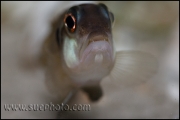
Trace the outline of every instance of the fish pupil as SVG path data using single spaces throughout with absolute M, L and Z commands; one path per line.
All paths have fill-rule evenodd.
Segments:
M 66 19 L 66 23 L 68 27 L 68 28 L 72 29 L 74 25 L 74 22 L 71 16 L 68 16 Z

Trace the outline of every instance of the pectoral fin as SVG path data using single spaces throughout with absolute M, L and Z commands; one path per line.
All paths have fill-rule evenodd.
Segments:
M 157 72 L 157 68 L 158 64 L 157 60 L 154 56 L 149 53 L 147 53 L 139 51 L 134 51 L 128 50 L 130 51 L 121 51 L 116 53 L 116 59 L 114 67 L 109 76 L 109 78 L 113 80 L 118 81 L 121 85 L 126 86 L 138 85 L 142 83 L 142 82 L 146 82 L 148 79 L 149 78 Z

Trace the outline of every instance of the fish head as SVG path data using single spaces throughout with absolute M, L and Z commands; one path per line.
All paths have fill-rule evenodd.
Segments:
M 62 48 L 62 53 L 64 61 L 64 67 L 66 70 L 68 75 L 77 83 L 81 85 L 88 84 L 95 84 L 100 81 L 103 77 L 107 76 L 113 68 L 115 59 L 115 53 L 113 44 L 112 31 L 112 25 L 114 21 L 114 17 L 113 15 L 104 4 L 97 4 L 99 5 L 91 4 L 84 4 L 72 7 L 65 13 L 63 22 L 62 41 L 63 39 Z

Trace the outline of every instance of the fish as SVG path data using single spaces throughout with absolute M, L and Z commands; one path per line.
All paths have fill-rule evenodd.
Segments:
M 61 102 L 67 103 L 78 90 L 82 90 L 89 97 L 90 101 L 95 102 L 99 100 L 103 96 L 103 92 L 102 87 L 100 84 L 104 77 L 108 77 L 111 79 L 127 85 L 139 84 L 146 80 L 156 72 L 157 68 L 157 61 L 154 56 L 141 51 L 128 50 L 122 51 L 117 51 L 115 50 L 112 32 L 113 26 L 115 20 L 114 15 L 108 8 L 105 4 L 100 3 L 98 4 L 82 4 L 73 6 L 66 10 L 60 15 L 52 22 L 51 31 L 47 38 L 46 38 L 42 47 L 41 58 L 40 56 L 41 64 L 45 67 L 46 75 L 45 80 L 48 88 L 53 95 L 57 95 Z M 141 74 L 138 77 L 139 72 Z

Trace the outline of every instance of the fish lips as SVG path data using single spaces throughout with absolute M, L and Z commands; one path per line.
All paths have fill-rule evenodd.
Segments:
M 80 63 L 82 63 L 86 65 L 86 66 L 90 65 L 89 66 L 95 65 L 97 64 L 98 65 L 102 65 L 103 63 L 103 67 L 108 66 L 113 63 L 114 59 L 114 53 L 113 46 L 109 38 L 107 37 L 102 36 L 100 35 L 101 36 L 96 36 L 88 40 L 86 44 L 87 44 L 86 48 L 84 50 L 81 55 Z

